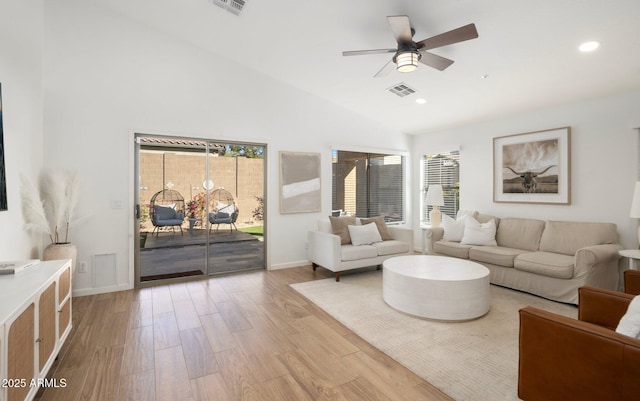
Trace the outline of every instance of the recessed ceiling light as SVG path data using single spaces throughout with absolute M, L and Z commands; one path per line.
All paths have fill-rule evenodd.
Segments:
M 582 52 L 590 52 L 595 50 L 600 46 L 599 42 L 595 41 L 590 41 L 583 43 L 579 46 L 579 50 Z
M 420 104 L 424 104 L 426 103 L 426 99 L 422 98 L 419 98 L 415 100 L 416 102 L 416 103 Z

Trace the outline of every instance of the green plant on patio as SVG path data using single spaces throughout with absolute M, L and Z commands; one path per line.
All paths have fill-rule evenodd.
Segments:
M 252 214 L 253 218 L 259 221 L 263 221 L 264 211 L 264 201 L 263 197 L 259 196 L 255 196 L 256 200 L 258 201 L 258 205 L 253 209 Z

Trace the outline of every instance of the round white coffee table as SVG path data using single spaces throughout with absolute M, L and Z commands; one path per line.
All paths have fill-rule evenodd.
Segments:
M 449 257 L 425 255 L 408 255 L 388 259 L 383 262 L 383 297 L 386 303 L 392 307 L 406 313 L 432 319 L 451 321 L 460 321 L 473 319 L 485 315 L 489 310 L 489 295 L 490 289 L 489 270 L 480 264 L 466 260 Z

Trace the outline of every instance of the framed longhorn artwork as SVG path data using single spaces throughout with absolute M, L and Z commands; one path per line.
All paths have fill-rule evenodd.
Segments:
M 569 205 L 571 198 L 570 155 L 570 126 L 553 129 L 493 138 L 493 182 L 493 202 L 553 204 L 560 204 Z

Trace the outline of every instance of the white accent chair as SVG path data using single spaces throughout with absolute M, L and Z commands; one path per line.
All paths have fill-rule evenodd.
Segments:
M 314 272 L 318 265 L 335 273 L 336 282 L 340 280 L 340 272 L 348 270 L 371 266 L 380 266 L 384 260 L 389 258 L 413 253 L 413 232 L 411 228 L 389 225 L 387 227 L 393 239 L 372 244 L 355 246 L 351 244 L 341 245 L 341 240 L 339 236 L 334 234 L 329 219 L 319 219 L 317 230 L 308 231 L 308 258 L 311 262 Z M 358 219 L 356 224 L 360 224 Z

